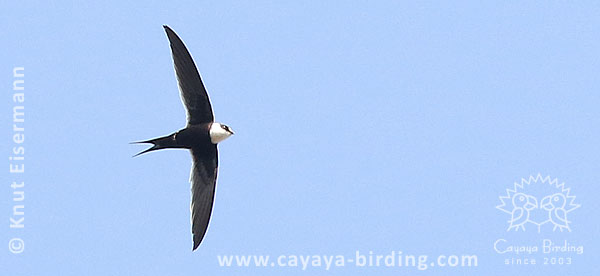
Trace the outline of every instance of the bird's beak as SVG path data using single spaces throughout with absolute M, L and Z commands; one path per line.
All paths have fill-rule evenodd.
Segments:
M 547 196 L 543 198 L 541 202 L 541 207 L 546 210 L 549 211 L 552 209 L 551 196 Z
M 232 135 L 236 134 L 234 133 L 233 130 L 229 129 L 229 133 Z
M 527 202 L 524 207 L 526 210 L 530 210 L 534 209 L 538 207 L 538 203 L 536 198 L 532 196 L 527 196 Z

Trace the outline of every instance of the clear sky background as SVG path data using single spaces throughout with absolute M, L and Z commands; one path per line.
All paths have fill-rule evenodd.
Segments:
M 363 275 L 368 274 L 399 275 L 416 273 L 416 268 L 362 267 L 315 268 L 283 267 L 219 267 L 216 255 L 342 255 L 352 258 L 356 251 L 385 255 L 395 250 L 414 255 L 477 254 L 479 266 L 463 268 L 431 267 L 420 275 L 598 275 L 600 168 L 600 6 L 596 1 L 520 3 L 421 2 L 413 4 L 396 1 L 236 1 L 127 1 L 4 1 L 0 6 L 1 126 L 3 160 L 0 219 L 0 275 Z M 234 128 L 236 135 L 220 144 L 220 169 L 215 203 L 208 233 L 197 252 L 191 252 L 189 189 L 190 154 L 182 150 L 168 150 L 131 158 L 146 147 L 127 143 L 169 134 L 185 126 L 185 113 L 179 97 L 167 38 L 161 25 L 168 24 L 181 36 L 195 59 L 210 95 L 216 118 Z M 501 195 L 516 181 L 540 173 L 565 182 L 581 207 L 569 214 L 572 232 L 506 232 L 508 215 L 495 208 Z M 8 173 L 8 158 L 12 149 L 12 67 L 25 66 L 26 120 L 25 229 L 17 230 L 8 228 L 13 204 L 10 182 L 19 177 Z M 503 265 L 504 256 L 494 252 L 493 243 L 502 237 L 514 244 L 538 245 L 543 238 L 583 245 L 585 254 L 572 256 L 572 265 L 543 265 L 541 253 L 535 266 Z M 25 251 L 15 256 L 5 245 L 17 235 L 25 241 Z

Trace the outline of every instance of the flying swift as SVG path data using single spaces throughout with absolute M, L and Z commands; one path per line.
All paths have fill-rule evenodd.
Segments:
M 192 167 L 190 176 L 191 188 L 191 218 L 193 241 L 193 251 L 199 246 L 207 230 L 212 209 L 214 197 L 218 167 L 218 155 L 217 144 L 235 133 L 225 124 L 215 122 L 210 100 L 202 81 L 201 77 L 189 52 L 183 42 L 170 27 L 163 25 L 169 40 L 181 98 L 187 113 L 187 125 L 182 129 L 170 135 L 133 143 L 150 143 L 151 147 L 135 155 L 134 157 L 152 151 L 169 148 L 189 149 L 192 157 Z

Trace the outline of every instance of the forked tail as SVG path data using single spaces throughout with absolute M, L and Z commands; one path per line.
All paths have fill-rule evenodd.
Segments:
M 133 142 L 130 144 L 136 144 L 145 143 L 154 144 L 149 148 L 133 156 L 134 157 L 135 157 L 148 152 L 166 148 L 177 148 L 181 147 L 177 145 L 175 137 L 175 133 L 173 133 L 173 134 L 161 137 L 148 140 L 144 141 Z

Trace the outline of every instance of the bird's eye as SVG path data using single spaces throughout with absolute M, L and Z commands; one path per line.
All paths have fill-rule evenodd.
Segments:
M 226 130 L 228 129 L 228 126 L 224 125 L 222 125 L 222 128 Z

